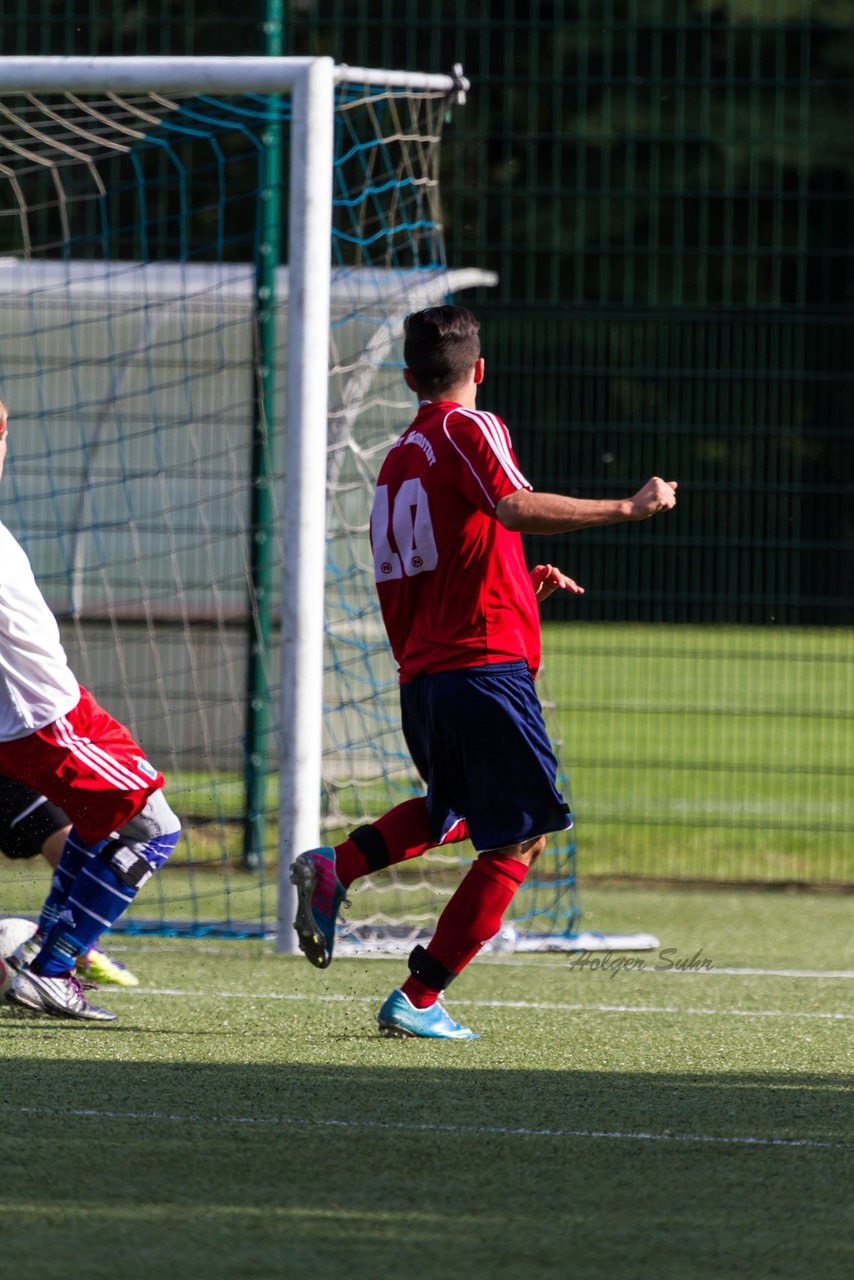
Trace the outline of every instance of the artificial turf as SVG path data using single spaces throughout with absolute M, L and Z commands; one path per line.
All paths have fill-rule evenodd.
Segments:
M 104 1277 L 329 1277 L 383 1273 L 415 1277 L 705 1277 L 723 1276 L 848 1277 L 854 1270 L 849 1211 L 854 1133 L 850 1086 L 853 966 L 849 898 L 830 896 L 589 890 L 587 924 L 594 928 L 655 930 L 662 948 L 603 966 L 601 957 L 517 956 L 478 960 L 449 992 L 449 1009 L 483 1036 L 470 1043 L 387 1042 L 373 1030 L 377 1004 L 402 977 L 401 960 L 339 959 L 323 974 L 261 942 L 116 941 L 118 953 L 143 979 L 139 991 L 100 990 L 95 997 L 121 1015 L 111 1028 L 70 1024 L 0 1011 L 0 1071 L 5 1084 L 0 1112 L 4 1173 L 0 1223 L 0 1274 Z

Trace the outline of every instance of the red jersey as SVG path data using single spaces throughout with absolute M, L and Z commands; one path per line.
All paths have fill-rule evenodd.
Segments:
M 507 429 L 497 416 L 449 402 L 427 403 L 390 451 L 380 469 L 371 520 L 371 536 L 376 582 L 383 618 L 402 683 L 421 673 L 522 660 L 536 673 L 540 660 L 539 610 L 523 554 L 521 536 L 504 528 L 494 514 L 497 502 L 521 488 L 531 488 L 517 465 Z

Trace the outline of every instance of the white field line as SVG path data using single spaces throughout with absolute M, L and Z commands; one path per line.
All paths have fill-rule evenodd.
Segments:
M 582 971 L 586 968 L 592 972 L 600 971 L 610 975 L 620 971 L 648 974 L 664 977 L 675 976 L 708 978 L 717 976 L 816 979 L 854 980 L 854 970 L 811 970 L 718 966 L 709 960 L 710 967 L 679 968 L 670 964 L 646 963 L 642 955 L 619 952 L 575 953 L 567 952 L 564 959 L 559 961 L 537 957 L 535 953 L 528 953 L 535 962 L 534 967 Z M 476 964 L 493 964 L 518 968 L 530 967 L 528 962 L 503 956 L 484 956 L 477 959 Z
M 788 969 L 771 969 L 740 967 L 719 967 L 707 971 L 708 975 L 778 977 L 816 979 L 837 979 L 850 980 L 854 979 L 854 971 L 848 970 L 810 970 Z M 681 972 L 676 970 L 659 970 L 659 972 Z
M 655 964 L 642 962 L 636 967 L 627 968 L 626 972 L 654 974 L 661 976 L 706 977 L 727 976 L 778 977 L 815 980 L 820 979 L 854 980 L 854 970 L 821 970 L 788 968 L 730 967 L 712 965 L 708 970 L 701 967 L 680 969 L 673 965 Z M 509 955 L 494 956 L 486 955 L 479 957 L 475 963 L 521 968 L 538 968 L 571 969 L 582 954 L 589 954 L 591 958 L 586 967 L 591 968 L 593 959 L 614 956 L 626 956 L 625 952 L 609 953 L 578 953 L 567 952 L 561 960 L 532 952 L 527 954 L 526 959 L 514 959 Z M 229 946 L 203 945 L 192 947 L 192 954 L 219 955 L 234 955 Z M 158 954 L 183 953 L 184 947 L 177 945 L 147 943 L 145 949 Z M 381 956 L 370 954 L 348 957 L 361 960 L 388 959 L 400 960 L 403 953 Z M 133 949 L 121 943 L 114 944 L 111 939 L 109 950 L 121 953 Z M 643 961 L 643 953 L 630 958 Z
M 535 1128 L 491 1125 L 485 1126 L 456 1124 L 324 1119 L 312 1119 L 285 1117 L 226 1116 L 152 1112 L 121 1111 L 77 1108 L 55 1108 L 0 1105 L 0 1113 L 37 1116 L 56 1116 L 64 1118 L 91 1118 L 99 1121 L 117 1120 L 186 1124 L 238 1125 L 289 1128 L 325 1128 L 347 1130 L 436 1133 L 465 1136 L 492 1136 L 603 1139 L 630 1141 L 771 1147 L 817 1148 L 846 1150 L 854 1147 L 854 1143 L 827 1141 L 809 1138 L 779 1138 L 735 1135 L 719 1136 L 706 1134 L 559 1128 Z
M 792 1018 L 836 1020 L 854 1020 L 854 1013 L 840 1012 L 728 1009 L 664 1006 L 640 1006 L 617 1004 L 574 1003 L 531 1001 L 455 999 L 446 1003 L 474 1008 L 498 1008 L 558 1012 L 582 1012 L 648 1014 L 666 1014 L 729 1017 Z M 109 989 L 110 1000 L 118 994 L 167 996 L 177 998 L 198 998 L 249 1000 L 294 1001 L 325 1003 L 377 1003 L 379 997 L 321 993 L 207 991 L 184 989 L 152 988 L 139 987 L 131 989 Z
M 637 968 L 633 964 L 625 968 L 625 972 L 653 974 L 658 976 L 711 977 L 721 976 L 778 977 L 802 979 L 831 979 L 854 980 L 854 970 L 819 970 L 718 966 L 710 961 L 711 967 L 678 968 L 674 965 L 657 963 L 644 963 L 642 954 L 628 956 L 632 961 L 638 960 Z M 604 953 L 567 953 L 562 961 L 539 959 L 534 952 L 529 954 L 539 961 L 537 968 L 573 969 L 574 965 L 580 972 L 585 967 L 595 972 L 594 962 L 599 959 L 601 970 L 605 972 L 614 971 L 617 967 L 614 960 L 627 958 L 626 952 Z M 477 964 L 489 963 L 522 968 L 527 966 L 525 961 L 502 957 L 485 956 L 478 959 Z M 581 955 L 589 957 L 583 967 L 578 961 Z

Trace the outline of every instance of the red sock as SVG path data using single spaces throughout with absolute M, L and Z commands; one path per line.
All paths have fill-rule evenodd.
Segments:
M 457 974 L 473 959 L 484 943 L 498 932 L 504 914 L 527 873 L 528 865 L 504 855 L 478 856 L 440 916 L 434 936 L 427 948 L 428 954 L 453 974 Z M 441 992 L 433 990 L 411 975 L 400 989 L 417 1008 L 424 1008 L 435 1002 Z
M 424 797 L 418 797 L 398 805 L 370 825 L 378 835 L 387 855 L 387 861 L 382 860 L 382 866 L 390 866 L 422 855 L 437 844 L 431 833 Z M 379 869 L 379 864 L 372 865 L 363 849 L 351 837 L 335 848 L 337 876 L 346 889 L 354 879 Z M 443 843 L 453 843 L 467 838 L 468 832 L 462 820 L 449 834 Z
M 366 874 L 368 869 L 365 857 L 359 847 L 349 838 L 341 844 L 334 846 L 336 876 L 344 887 L 348 888 L 354 879 Z

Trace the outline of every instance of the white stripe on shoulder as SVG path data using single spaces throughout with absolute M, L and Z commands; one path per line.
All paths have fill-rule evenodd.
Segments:
M 448 429 L 448 419 L 456 412 L 462 412 L 456 409 L 447 414 L 443 422 L 443 431 L 449 443 L 455 450 L 468 468 L 490 505 L 494 508 L 495 504 L 492 494 L 488 492 L 479 475 L 472 465 L 468 458 L 459 448 Z
M 522 487 L 527 487 L 527 482 L 514 460 L 508 429 L 493 413 L 482 412 L 482 430 L 494 449 L 508 475 L 514 482 L 518 481 Z
M 506 475 L 517 488 L 532 488 L 520 470 L 513 456 L 508 429 L 497 416 L 487 411 L 471 410 L 461 408 L 456 411 L 476 423 L 496 456 Z

